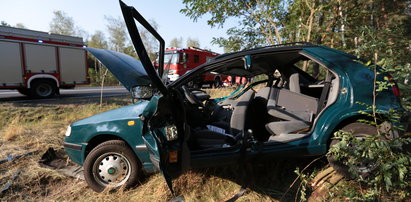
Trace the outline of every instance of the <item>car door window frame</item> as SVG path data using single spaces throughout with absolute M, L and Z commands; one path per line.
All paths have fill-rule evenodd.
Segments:
M 163 73 L 164 63 L 164 59 L 165 41 L 157 32 L 134 7 L 128 6 L 121 1 L 120 0 L 120 4 L 124 19 L 131 38 L 136 51 L 147 73 L 151 79 L 155 87 L 157 87 L 160 92 L 164 95 L 168 93 L 167 89 L 165 85 L 161 79 Z M 158 74 L 155 69 L 149 57 L 146 49 L 139 33 L 138 28 L 135 22 L 135 20 L 138 22 L 159 41 L 159 61 Z

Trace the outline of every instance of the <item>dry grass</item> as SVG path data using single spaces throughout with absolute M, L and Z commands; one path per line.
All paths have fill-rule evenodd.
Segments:
M 18 117 L 15 117 L 11 122 L 4 130 L 2 134 L 2 137 L 3 141 L 8 141 L 20 136 L 25 132 L 25 128 L 21 125 L 20 120 L 22 118 Z
M 2 201 L 164 201 L 173 198 L 163 178 L 160 174 L 149 176 L 143 180 L 141 185 L 133 189 L 110 192 L 97 193 L 88 188 L 84 181 L 61 175 L 57 171 L 39 166 L 38 161 L 44 152 L 50 147 L 61 149 L 66 128 L 69 123 L 98 113 L 123 106 L 128 101 L 120 100 L 115 100 L 101 107 L 96 104 L 63 105 L 23 106 L 17 106 L 10 104 L 0 104 L 0 151 L 0 159 L 4 159 L 9 155 L 13 156 L 32 151 L 38 151 L 38 153 L 20 158 L 0 165 L 0 187 L 9 181 L 16 172 L 20 172 L 10 189 L 0 196 Z M 294 168 L 302 163 L 292 163 L 281 161 L 267 164 L 257 164 L 246 168 L 237 165 L 220 168 L 215 168 L 192 171 L 183 175 L 174 181 L 174 188 L 177 195 L 183 195 L 186 201 L 224 201 L 235 195 L 240 189 L 242 185 L 248 187 L 249 191 L 239 201 L 277 201 L 295 177 Z M 216 98 L 232 91 L 224 89 L 208 89 Z
M 212 97 L 210 98 L 216 98 L 226 96 L 228 95 L 236 89 L 233 88 L 210 88 L 206 89 L 202 89 L 206 92 Z
M 62 184 L 76 181 L 68 177 L 64 176 L 53 170 L 46 168 L 40 166 L 38 162 L 45 151 L 50 147 L 61 149 L 63 141 L 64 133 L 68 124 L 74 121 L 105 111 L 122 106 L 122 105 L 114 103 L 112 104 L 107 104 L 102 107 L 96 104 L 70 105 L 52 105 L 34 106 L 26 105 L 18 106 L 11 104 L 1 104 L 0 107 L 0 143 L 0 159 L 2 160 L 8 157 L 14 157 L 28 152 L 37 151 L 35 154 L 26 156 L 1 164 L 0 169 L 0 185 L 3 186 L 8 181 L 12 179 L 13 174 L 19 171 L 20 173 L 10 189 L 2 196 L 2 200 L 11 201 L 17 200 L 20 201 L 28 201 L 46 200 L 51 199 L 58 195 L 61 191 L 56 191 L 56 189 L 67 189 Z M 77 182 L 75 187 L 82 183 L 86 186 L 83 182 Z
M 237 88 L 239 86 L 230 86 L 232 87 L 220 88 L 212 88 L 202 89 L 210 95 L 212 99 L 226 96 L 230 95 L 230 93 L 234 92 Z M 254 90 L 257 91 L 261 88 L 265 86 L 265 84 L 260 84 L 253 87 Z

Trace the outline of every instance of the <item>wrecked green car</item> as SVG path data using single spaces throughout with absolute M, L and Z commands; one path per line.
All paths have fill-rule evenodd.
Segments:
M 121 2 L 121 8 L 131 37 L 140 60 L 113 51 L 85 48 L 104 64 L 132 94 L 138 101 L 133 104 L 92 116 L 73 123 L 68 127 L 64 143 L 65 150 L 73 162 L 84 166 L 85 178 L 90 188 L 96 191 L 101 191 L 107 187 L 132 186 L 137 184 L 143 171 L 147 173 L 161 171 L 170 187 L 173 179 L 190 168 L 217 166 L 237 163 L 243 161 L 263 160 L 281 157 L 298 157 L 323 155 L 327 153 L 334 132 L 341 129 L 348 130 L 355 134 L 372 135 L 373 128 L 367 132 L 358 130 L 358 119 L 369 119 L 358 111 L 369 111 L 363 103 L 371 105 L 373 101 L 373 85 L 374 73 L 354 56 L 334 49 L 309 43 L 299 42 L 265 47 L 220 55 L 179 78 L 174 82 L 167 85 L 167 65 L 164 65 L 164 40 L 137 11 Z M 190 82 L 205 73 L 246 77 L 250 84 L 222 99 L 213 99 L 203 90 L 189 87 Z M 377 95 L 376 102 L 381 118 L 391 110 L 404 111 L 400 103 L 398 86 L 394 85 Z M 136 26 L 136 20 L 158 39 L 160 45 L 159 56 L 159 68 L 155 69 L 148 56 Z M 322 75 L 313 75 L 302 70 L 305 64 L 318 66 Z M 406 127 L 408 118 L 404 116 L 398 123 Z M 383 75 L 379 75 L 376 80 L 384 80 Z M 394 131 L 392 135 L 401 135 Z

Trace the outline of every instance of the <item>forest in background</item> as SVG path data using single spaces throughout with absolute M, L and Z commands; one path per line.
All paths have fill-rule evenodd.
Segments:
M 402 92 L 403 102 L 410 110 L 411 92 L 409 78 L 411 74 L 410 60 L 411 52 L 411 0 L 358 0 L 354 1 L 340 0 L 251 0 L 247 1 L 237 0 L 225 0 L 221 1 L 207 0 L 183 0 L 185 7 L 180 12 L 195 21 L 201 18 L 208 18 L 207 23 L 213 27 L 222 27 L 226 25 L 227 20 L 237 20 L 237 25 L 228 29 L 226 37 L 213 38 L 212 43 L 224 48 L 226 52 L 236 51 L 258 47 L 299 41 L 303 41 L 326 46 L 344 51 L 381 65 L 385 71 L 391 74 L 397 82 Z M 318 69 L 308 69 L 307 71 L 318 71 Z
M 219 1 L 210 0 L 183 0 L 184 7 L 180 12 L 194 21 L 205 17 L 210 26 L 220 28 L 228 25 L 225 23 L 229 20 L 238 22 L 236 26 L 228 28 L 226 37 L 214 37 L 211 43 L 224 48 L 225 52 L 238 51 L 258 47 L 292 42 L 303 41 L 326 46 L 344 51 L 381 65 L 388 72 L 392 75 L 399 85 L 405 105 L 411 110 L 411 90 L 409 79 L 411 72 L 410 60 L 411 44 L 411 0 L 358 0 L 354 1 L 338 0 L 226 0 Z M 122 17 L 105 16 L 107 29 L 103 31 L 97 30 L 91 35 L 76 25 L 73 19 L 66 13 L 62 11 L 55 11 L 50 23 L 50 32 L 60 34 L 83 37 L 88 47 L 110 49 L 137 57 L 129 37 Z M 99 85 L 105 76 L 105 85 L 119 84 L 117 80 L 96 61 L 90 58 L 90 75 L 93 85 Z M 155 39 L 145 30 L 140 28 L 140 33 L 150 56 L 154 61 L 158 49 L 158 45 Z M 197 39 L 187 38 L 185 45 L 182 37 L 177 36 L 166 44 L 171 47 L 188 47 L 192 46 L 201 47 Z M 160 26 L 154 20 L 149 21 L 155 29 Z M 25 24 L 17 23 L 16 27 L 25 28 Z M 306 69 L 306 71 L 318 71 L 314 65 L 314 69 Z M 11 26 L 2 20 L 1 25 Z

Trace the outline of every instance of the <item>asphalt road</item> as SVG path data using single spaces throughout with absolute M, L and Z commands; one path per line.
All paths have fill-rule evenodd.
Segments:
M 101 89 L 100 87 L 77 87 L 74 89 L 61 89 L 60 94 L 50 98 L 46 99 L 40 99 L 42 100 L 64 99 L 67 98 L 96 98 L 100 97 Z M 38 102 L 39 99 L 34 99 L 21 94 L 16 90 L 0 90 L 0 102 L 31 102 L 29 101 Z M 116 87 L 109 86 L 103 88 L 103 97 L 107 97 L 124 96 L 129 95 L 129 92 L 124 87 L 114 86 Z

